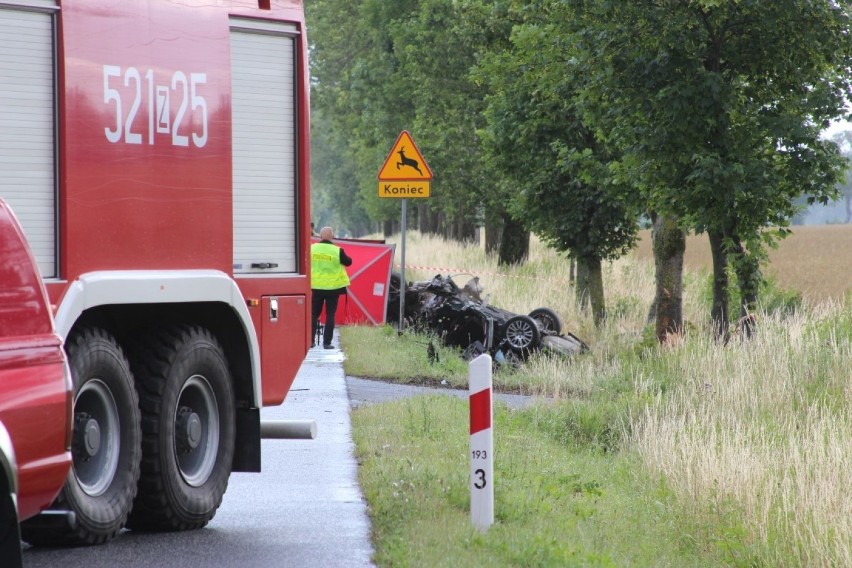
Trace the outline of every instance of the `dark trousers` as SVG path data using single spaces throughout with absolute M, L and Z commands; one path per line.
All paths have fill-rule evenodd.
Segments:
M 335 316 L 340 295 L 340 290 L 318 290 L 314 289 L 312 292 L 312 338 L 316 337 L 317 331 L 319 324 L 319 319 L 324 304 L 326 315 L 323 336 L 323 345 L 331 345 L 335 323 Z

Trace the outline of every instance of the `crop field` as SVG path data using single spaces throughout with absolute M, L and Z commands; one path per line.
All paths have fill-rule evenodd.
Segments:
M 800 291 L 804 300 L 812 303 L 829 300 L 842 301 L 845 294 L 852 292 L 852 224 L 835 225 L 793 226 L 793 234 L 782 241 L 777 249 L 769 251 L 769 263 L 764 268 L 765 275 L 775 278 L 782 288 Z M 710 250 L 706 234 L 688 236 L 685 263 L 688 269 L 710 271 L 712 267 Z M 640 243 L 636 251 L 638 258 L 652 260 L 650 231 L 642 231 Z

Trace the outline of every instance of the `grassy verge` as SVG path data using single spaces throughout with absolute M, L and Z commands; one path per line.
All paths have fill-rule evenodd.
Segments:
M 423 396 L 396 402 L 358 408 L 353 414 L 360 482 L 369 504 L 377 553 L 375 559 L 379 566 L 701 566 L 724 565 L 735 559 L 718 543 L 738 530 L 725 518 L 710 527 L 699 525 L 679 511 L 680 505 L 662 481 L 650 479 L 637 461 L 626 455 L 579 444 L 567 444 L 542 430 L 542 425 L 572 410 L 540 406 L 513 412 L 500 405 L 495 410 L 495 525 L 482 535 L 471 526 L 469 509 L 467 407 L 464 401 L 442 396 Z
M 353 411 L 353 428 L 361 485 L 370 507 L 378 566 L 706 566 L 736 564 L 751 554 L 743 541 L 735 506 L 718 510 L 710 516 L 692 514 L 668 487 L 663 477 L 649 474 L 636 453 L 621 450 L 636 406 L 618 381 L 611 380 L 579 397 L 560 397 L 523 410 L 511 410 L 502 405 L 495 405 L 495 525 L 482 535 L 472 527 L 469 510 L 468 411 L 466 401 L 438 395 L 417 397 L 386 404 L 363 406 Z M 430 364 L 427 354 L 428 337 L 396 333 L 392 328 L 342 328 L 347 375 L 370 376 L 398 382 L 466 387 L 467 366 L 454 351 L 438 347 L 439 361 Z M 544 393 L 547 383 L 534 378 L 584 366 L 546 357 L 530 361 L 529 368 L 498 370 L 494 377 L 496 391 L 517 390 L 519 381 L 531 381 L 526 390 Z
M 694 565 L 775 566 L 852 566 L 852 421 L 849 364 L 852 359 L 852 299 L 813 305 L 798 302 L 778 287 L 764 290 L 757 335 L 748 340 L 736 336 L 725 345 L 712 340 L 707 315 L 709 280 L 705 274 L 686 273 L 684 301 L 685 333 L 661 348 L 644 329 L 654 279 L 648 267 L 627 259 L 605 267 L 608 319 L 597 328 L 567 295 L 554 295 L 564 277 L 558 262 L 537 248 L 525 270 L 539 282 L 533 288 L 522 270 L 494 276 L 500 270 L 469 248 L 457 250 L 424 239 L 426 257 L 410 250 L 411 262 L 424 266 L 460 266 L 492 275 L 493 304 L 521 314 L 542 305 L 556 309 L 565 326 L 592 347 L 590 353 L 570 359 L 537 356 L 515 371 L 494 374 L 496 389 L 543 395 L 553 400 L 524 411 L 499 411 L 496 421 L 497 523 L 483 536 L 470 529 L 467 508 L 467 420 L 464 402 L 421 399 L 358 409 L 353 416 L 363 484 L 373 514 L 377 560 L 381 566 L 413 565 L 670 566 Z M 343 328 L 341 332 L 347 374 L 430 384 L 466 385 L 466 366 L 450 351 L 438 350 L 439 362 L 429 362 L 426 338 L 396 334 L 389 328 Z

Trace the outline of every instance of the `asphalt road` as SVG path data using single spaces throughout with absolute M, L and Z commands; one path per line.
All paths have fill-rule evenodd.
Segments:
M 191 567 L 254 568 L 258 567 L 323 568 L 372 566 L 369 517 L 357 480 L 357 470 L 351 438 L 350 405 L 342 364 L 343 354 L 338 350 L 312 349 L 301 369 L 286 402 L 282 406 L 263 409 L 262 420 L 317 420 L 317 437 L 313 440 L 263 440 L 262 445 L 263 473 L 233 473 L 222 504 L 214 519 L 204 529 L 179 533 L 148 534 L 126 531 L 104 546 L 59 549 L 27 548 L 24 553 L 24 567 L 29 568 L 150 568 Z
M 415 396 L 421 394 L 441 394 L 465 399 L 469 397 L 469 391 L 465 389 L 436 388 L 413 385 L 396 384 L 373 380 L 350 377 L 346 378 L 350 403 L 354 408 L 362 404 L 386 402 L 398 398 Z M 501 393 L 493 393 L 494 401 L 502 402 L 511 408 L 520 408 L 535 403 L 537 399 L 531 396 Z

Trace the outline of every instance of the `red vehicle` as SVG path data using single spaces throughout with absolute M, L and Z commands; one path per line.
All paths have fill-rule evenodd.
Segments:
M 260 471 L 260 407 L 283 402 L 309 347 L 309 88 L 303 7 L 300 0 L 133 0 L 4 0 L 0 5 L 0 164 L 0 194 L 17 212 L 55 308 L 56 331 L 64 340 L 74 386 L 73 464 L 66 483 L 48 511 L 22 524 L 23 539 L 33 544 L 104 542 L 122 529 L 181 530 L 205 526 L 220 505 L 231 471 Z
M 18 522 L 37 514 L 53 501 L 65 479 L 71 462 L 71 381 L 60 339 L 55 333 L 49 303 L 35 263 L 14 215 L 0 198 L 0 330 L 0 556 L 5 564 L 19 565 L 21 549 Z

